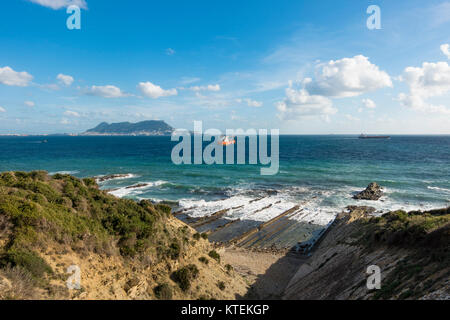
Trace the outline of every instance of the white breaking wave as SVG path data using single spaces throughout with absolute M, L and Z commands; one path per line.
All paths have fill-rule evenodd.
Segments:
M 75 170 L 73 171 L 64 171 L 50 172 L 49 175 L 54 175 L 58 174 L 67 175 L 73 175 L 78 173 L 80 172 Z
M 114 190 L 108 191 L 108 193 L 115 196 L 120 198 L 123 197 L 130 195 L 137 195 L 142 193 L 146 191 L 147 189 L 158 186 L 168 183 L 167 181 L 157 180 L 159 181 L 137 183 L 133 186 L 122 187 Z
M 435 190 L 447 193 L 450 193 L 450 189 L 443 188 L 430 186 L 427 186 L 427 188 L 431 190 Z
M 125 174 L 122 176 L 118 177 L 114 177 L 103 180 L 105 181 L 100 182 L 98 183 L 103 183 L 114 180 L 121 180 L 133 178 L 138 177 L 140 177 L 136 175 L 131 173 L 127 173 L 129 174 Z M 98 179 L 107 176 L 105 175 L 100 175 L 96 177 L 97 183 L 98 181 Z
M 376 208 L 375 217 L 390 211 L 399 210 L 411 211 L 416 210 L 427 210 L 436 209 L 436 205 L 425 203 L 407 203 L 394 200 L 389 195 L 398 191 L 396 190 L 384 188 L 385 195 L 378 201 L 356 200 L 352 198 L 352 194 L 359 192 L 360 188 L 349 186 L 333 190 L 313 190 L 301 187 L 284 188 L 275 194 L 268 195 L 261 191 L 261 196 L 255 195 L 260 193 L 253 189 L 254 195 L 247 189 L 237 188 L 228 193 L 232 196 L 226 199 L 210 201 L 200 199 L 183 199 L 179 201 L 179 205 L 190 216 L 196 218 L 210 215 L 222 210 L 229 209 L 224 218 L 259 221 L 267 221 L 298 205 L 302 211 L 293 215 L 290 219 L 301 222 L 324 226 L 329 225 L 341 211 L 350 205 L 369 206 Z

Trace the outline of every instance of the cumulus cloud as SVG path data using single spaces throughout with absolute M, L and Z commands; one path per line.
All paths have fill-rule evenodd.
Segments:
M 59 74 L 58 73 L 57 78 L 60 82 L 66 86 L 69 86 L 74 82 L 74 78 L 71 76 L 69 75 Z
M 78 112 L 67 110 L 69 111 L 65 111 L 64 114 L 68 116 L 76 117 L 80 117 L 79 113 Z
M 385 87 L 392 87 L 392 81 L 389 75 L 385 72 L 380 70 L 379 67 L 371 63 L 367 57 L 360 55 L 350 58 L 345 58 L 338 60 L 319 64 L 316 68 L 315 79 L 308 78 L 304 80 L 305 89 L 313 95 L 319 95 L 329 97 L 353 97 Z
M 36 104 L 32 101 L 25 101 L 24 104 L 29 107 L 34 107 L 35 105 Z
M 244 100 L 250 108 L 251 107 L 260 107 L 264 104 L 261 102 L 250 99 L 246 98 L 248 99 L 244 99 Z
M 329 116 L 336 113 L 337 109 L 334 108 L 330 99 L 326 97 L 318 95 L 310 95 L 307 90 L 303 88 L 299 90 L 296 90 L 291 87 L 286 89 L 286 98 L 281 102 L 277 103 L 277 108 L 279 112 L 279 117 L 284 120 L 291 120 L 317 116 L 321 117 L 325 120 L 329 121 Z
M 95 86 L 95 85 L 90 88 L 86 92 L 88 95 L 99 96 L 106 98 L 118 98 L 127 96 L 126 94 L 121 91 L 121 89 L 117 87 L 112 85 L 100 86 Z
M 365 107 L 369 109 L 373 109 L 376 108 L 376 104 L 373 100 L 369 99 L 363 99 L 362 102 Z
M 34 78 L 28 73 L 23 71 L 24 72 L 17 72 L 15 71 L 11 68 L 7 66 L 6 67 L 0 68 L 0 83 L 3 84 L 10 86 L 16 86 L 23 87 L 28 86 L 29 82 Z
M 2 107 L 0 105 L 0 112 L 3 113 L 7 111 Z
M 440 47 L 441 50 L 444 55 L 449 59 L 450 59 L 450 45 L 448 44 L 442 44 Z
M 409 87 L 409 93 L 407 94 L 403 93 L 399 94 L 398 99 L 403 106 L 416 110 L 426 112 L 435 113 L 450 114 L 450 109 L 443 105 L 434 105 L 426 101 L 430 98 L 444 95 L 450 92 L 450 67 L 447 62 L 440 62 L 434 63 L 424 62 L 421 67 L 409 67 L 405 69 L 400 79 Z
M 178 94 L 177 90 L 175 89 L 164 90 L 161 87 L 150 82 L 140 82 L 138 86 L 139 90 L 141 91 L 144 96 L 155 99 L 157 98 L 169 96 L 173 96 Z
M 63 8 L 69 7 L 71 5 L 75 5 L 83 9 L 87 9 L 87 4 L 85 0 L 27 0 L 29 1 L 40 5 L 46 7 L 56 10 Z
M 220 86 L 219 84 L 211 85 L 212 84 L 205 86 L 194 86 L 189 88 L 190 90 L 197 91 L 216 91 L 216 92 L 221 90 Z

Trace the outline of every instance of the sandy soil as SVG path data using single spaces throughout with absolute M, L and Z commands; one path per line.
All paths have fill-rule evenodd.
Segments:
M 247 282 L 250 288 L 246 295 L 240 298 L 249 299 L 279 299 L 288 283 L 300 266 L 307 258 L 303 256 L 284 252 L 267 252 L 255 251 L 247 249 L 234 247 L 227 247 L 217 250 L 223 258 L 224 264 L 230 264 L 238 274 L 242 275 Z

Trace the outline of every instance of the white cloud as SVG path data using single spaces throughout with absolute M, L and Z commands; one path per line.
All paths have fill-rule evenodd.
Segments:
M 182 77 L 181 82 L 183 85 L 187 85 L 192 83 L 200 81 L 201 79 L 197 77 Z
M 367 108 L 372 109 L 376 108 L 376 104 L 373 100 L 369 99 L 363 99 L 362 101 L 363 105 Z
M 36 104 L 32 101 L 25 101 L 24 104 L 29 107 L 34 107 L 35 105 Z
M 10 86 L 18 86 L 23 87 L 28 86 L 29 82 L 34 78 L 31 75 L 26 72 L 17 72 L 15 71 L 11 68 L 7 66 L 6 67 L 0 68 L 0 83 L 3 84 Z
M 99 96 L 107 98 L 118 98 L 127 96 L 126 94 L 122 92 L 120 88 L 117 87 L 112 85 L 100 86 L 95 86 L 95 85 L 88 89 L 87 94 L 90 95 Z
M 65 8 L 71 5 L 76 5 L 81 8 L 86 9 L 87 9 L 87 4 L 85 0 L 27 0 L 29 1 L 40 5 L 46 7 L 56 10 L 63 8 Z
M 441 50 L 444 55 L 449 59 L 450 59 L 450 45 L 448 44 L 442 44 L 440 47 Z
M 57 77 L 58 80 L 62 83 L 67 86 L 69 86 L 74 82 L 74 78 L 71 76 L 62 74 L 58 74 Z
M 171 48 L 167 48 L 166 50 L 166 54 L 170 56 L 175 54 L 176 52 L 175 50 Z
M 353 97 L 385 87 L 392 87 L 392 81 L 389 75 L 385 72 L 380 70 L 379 67 L 371 63 L 367 57 L 360 55 L 350 58 L 343 58 L 343 59 L 320 64 L 316 66 L 315 80 L 308 78 L 304 80 L 305 89 L 313 95 L 319 95 L 329 97 Z
M 421 67 L 409 67 L 405 69 L 401 78 L 409 87 L 409 94 L 401 93 L 398 97 L 398 101 L 404 106 L 418 111 L 434 113 L 450 114 L 450 109 L 443 105 L 434 105 L 426 101 L 430 98 L 444 95 L 450 92 L 450 67 L 447 62 L 440 62 L 434 63 L 424 62 Z
M 64 118 L 62 119 L 61 119 L 60 123 L 64 125 L 66 125 L 70 123 L 68 119 Z
M 216 91 L 216 92 L 221 90 L 219 83 L 214 85 L 200 86 L 194 86 L 189 88 L 190 90 L 197 91 Z
M 7 111 L 2 107 L 0 107 L 0 112 L 3 113 Z
M 261 102 L 249 99 L 244 99 L 244 100 L 247 104 L 248 106 L 253 107 L 260 107 L 264 104 Z
M 318 95 L 310 95 L 306 89 L 295 90 L 291 87 L 286 89 L 286 98 L 281 102 L 277 103 L 277 108 L 279 112 L 279 117 L 284 120 L 290 120 L 299 119 L 307 117 L 314 117 L 319 116 L 328 121 L 330 115 L 334 114 L 338 111 L 333 106 L 331 100 L 326 97 Z
M 150 82 L 140 82 L 138 86 L 143 95 L 154 99 L 162 97 L 177 95 L 178 93 L 176 89 L 172 89 L 166 90 L 162 89 L 161 87 Z
M 360 121 L 360 119 L 349 114 L 346 114 L 345 117 L 350 121 Z
M 80 117 L 79 113 L 76 113 L 78 112 L 67 110 L 69 111 L 65 111 L 64 114 L 68 116 L 76 117 Z

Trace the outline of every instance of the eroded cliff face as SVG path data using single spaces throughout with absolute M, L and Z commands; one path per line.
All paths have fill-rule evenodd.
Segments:
M 283 299 L 421 299 L 450 299 L 450 208 L 422 213 L 397 211 L 378 217 L 370 217 L 371 207 L 353 207 L 340 214 L 317 245 L 310 259 L 301 265 L 284 292 Z M 367 267 L 375 265 L 381 269 L 381 290 L 371 290 L 367 289 Z

